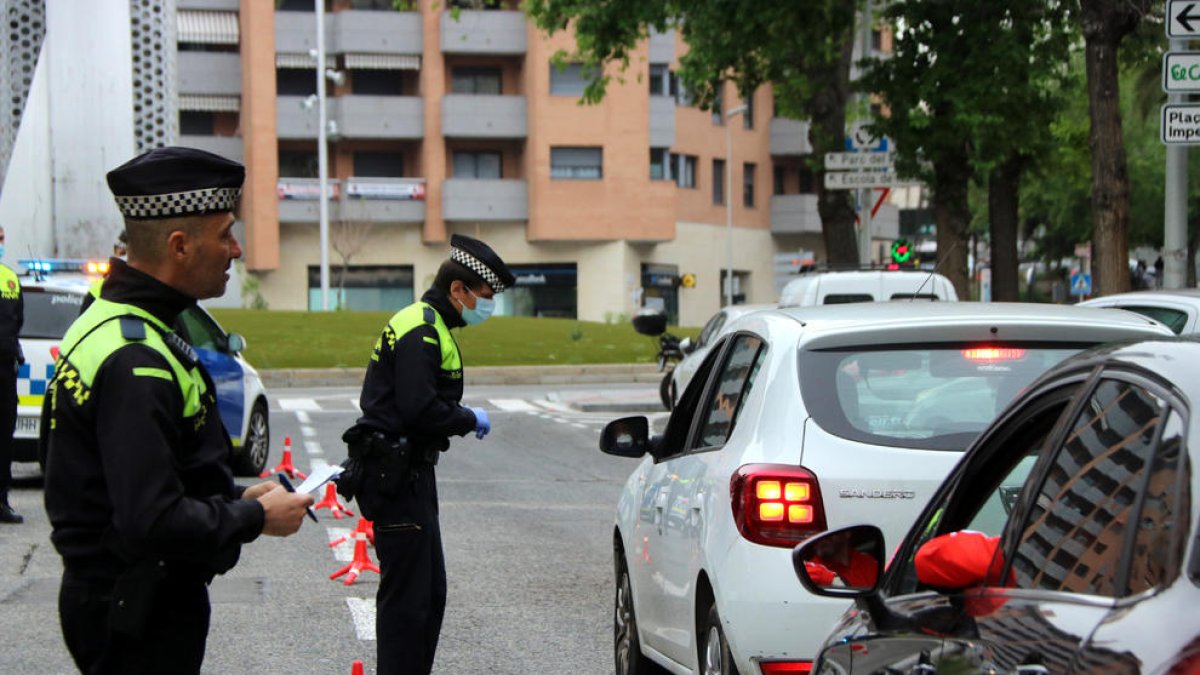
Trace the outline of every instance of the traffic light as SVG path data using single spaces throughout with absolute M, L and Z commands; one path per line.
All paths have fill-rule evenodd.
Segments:
M 905 239 L 899 239 L 892 244 L 891 251 L 891 257 L 894 262 L 902 264 L 910 261 L 913 255 L 913 250 L 911 244 Z

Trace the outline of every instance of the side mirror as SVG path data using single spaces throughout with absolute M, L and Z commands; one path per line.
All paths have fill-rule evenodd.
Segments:
M 599 447 L 604 453 L 616 456 L 636 458 L 641 457 L 650 450 L 649 435 L 649 422 L 645 416 L 637 416 L 617 419 L 607 424 L 600 435 Z
M 232 333 L 228 335 L 227 342 L 227 351 L 234 354 L 240 353 L 246 349 L 246 341 L 244 337 L 237 333 Z
M 685 356 L 691 353 L 695 350 L 696 346 L 690 337 L 684 337 L 679 344 L 679 349 Z
M 877 527 L 869 525 L 859 525 L 823 533 L 809 539 L 795 547 L 792 554 L 793 566 L 798 579 L 809 592 L 825 597 L 854 598 L 873 594 L 877 591 L 884 566 L 884 539 L 882 533 Z

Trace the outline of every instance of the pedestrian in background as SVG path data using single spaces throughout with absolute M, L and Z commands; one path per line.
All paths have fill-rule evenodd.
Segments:
M 58 608 L 64 640 L 78 668 L 85 673 L 199 673 L 203 659 L 210 615 L 207 583 L 236 564 L 242 546 L 262 534 L 285 536 L 297 531 L 313 498 L 288 492 L 270 481 L 244 489 L 234 485 L 229 464 L 232 446 L 218 413 L 215 386 L 191 347 L 170 328 L 178 315 L 201 299 L 223 295 L 228 267 L 242 252 L 231 226 L 244 177 L 243 166 L 207 152 L 185 148 L 161 148 L 144 154 L 111 171 L 106 178 L 127 225 L 128 263 L 115 259 L 98 297 L 65 333 L 50 390 L 50 415 L 45 472 L 45 503 L 52 529 L 51 539 L 64 561 Z
M 361 468 L 338 484 L 341 490 L 346 481 L 357 480 L 357 487 L 349 487 L 365 516 L 374 522 L 376 547 L 381 569 L 381 581 L 377 592 L 376 625 L 378 672 L 382 675 L 426 674 L 432 670 L 446 603 L 447 583 L 439 520 L 435 469 L 440 453 L 449 448 L 449 437 L 473 433 L 481 440 L 492 430 L 486 410 L 462 406 L 463 370 L 461 355 L 450 329 L 482 323 L 494 312 L 494 297 L 516 281 L 501 258 L 483 242 L 457 234 L 452 237 L 450 258 L 441 264 L 431 288 L 418 301 L 395 314 L 385 326 L 369 360 L 360 400 L 362 415 L 345 436 L 352 457 Z
M 17 375 L 20 364 L 24 362 L 18 337 L 23 323 L 23 298 L 17 273 L 6 265 L 0 264 L 0 523 L 18 524 L 23 522 L 23 518 L 11 507 L 8 496 L 12 479 L 11 470 L 13 439 L 18 406 Z M 5 230 L 0 226 L 0 259 L 4 255 Z

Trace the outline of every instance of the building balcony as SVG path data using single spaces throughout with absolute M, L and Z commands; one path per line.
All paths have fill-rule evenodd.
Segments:
M 770 122 L 769 139 L 770 154 L 774 156 L 795 156 L 808 155 L 813 152 L 809 139 L 809 122 L 777 117 L 773 117 Z
M 275 49 L 278 54 L 307 54 L 316 49 L 316 16 L 314 12 L 284 11 L 276 11 L 274 16 L 275 28 Z M 330 35 L 331 22 L 327 20 L 325 25 L 326 31 L 326 45 L 331 44 Z
M 527 101 L 523 96 L 450 94 L 442 98 L 442 135 L 451 138 L 500 139 L 518 139 L 528 137 Z
M 182 95 L 240 95 L 242 77 L 240 55 L 236 53 L 183 51 L 178 53 L 177 69 L 178 75 L 178 92 Z
M 336 121 L 339 135 L 346 139 L 420 139 L 424 137 L 424 103 L 422 97 L 348 95 L 330 99 L 332 115 L 330 119 Z
M 650 146 L 657 148 L 667 148 L 675 145 L 675 121 L 676 105 L 673 96 L 652 95 L 649 99 L 649 128 Z
M 206 135 L 181 135 L 178 140 L 181 146 L 197 148 L 208 151 L 239 163 L 244 163 L 243 141 L 241 137 L 237 137 Z
M 770 230 L 774 234 L 822 234 L 821 220 L 818 210 L 818 203 L 816 194 L 794 194 L 792 195 L 773 195 L 770 200 L 771 218 Z
M 408 11 L 381 11 L 349 10 L 326 14 L 326 23 L 331 51 L 338 53 L 422 55 L 423 46 L 422 19 L 420 13 Z
M 278 96 L 276 103 L 277 131 L 278 138 L 284 140 L 309 140 L 318 138 L 318 113 L 313 106 L 306 106 L 307 96 Z M 332 119 L 333 99 L 329 97 L 326 101 L 327 107 L 327 119 Z
M 176 9 L 181 10 L 238 11 L 239 11 L 240 0 L 177 0 Z
M 528 221 L 528 186 L 525 180 L 447 179 L 443 185 L 443 216 L 446 221 Z
M 527 50 L 527 19 L 522 11 L 461 10 L 456 20 L 451 12 L 443 12 L 440 19 L 440 43 L 442 53 L 449 54 L 524 55 Z
M 425 218 L 425 182 L 423 178 L 397 178 L 351 177 L 344 181 L 328 180 L 328 206 L 330 222 L 370 222 L 374 223 L 423 222 Z M 280 223 L 320 223 L 319 179 L 294 178 L 280 177 L 278 185 Z

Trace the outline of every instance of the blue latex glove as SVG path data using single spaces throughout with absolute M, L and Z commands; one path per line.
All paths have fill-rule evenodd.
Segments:
M 474 413 L 476 420 L 475 432 L 477 439 L 483 439 L 491 430 L 491 424 L 487 413 L 484 409 L 476 407 L 471 407 L 470 410 Z

